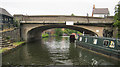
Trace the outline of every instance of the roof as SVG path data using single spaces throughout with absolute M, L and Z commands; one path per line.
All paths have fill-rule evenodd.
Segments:
M 109 14 L 109 12 L 108 8 L 96 8 L 93 10 L 93 14 Z
M 12 17 L 14 17 L 12 15 L 3 8 L 0 8 L 0 14 L 6 15 Z

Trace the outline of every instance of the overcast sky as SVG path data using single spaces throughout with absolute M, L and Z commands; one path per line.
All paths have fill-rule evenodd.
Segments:
M 92 14 L 93 3 L 94 5 L 95 3 L 95 7 L 98 8 L 108 8 L 110 13 L 110 15 L 114 15 L 114 10 L 116 3 L 117 5 L 120 0 L 0 0 L 0 6 L 1 8 L 5 8 L 7 11 L 13 15 L 14 14 L 34 15 L 71 15 L 72 13 L 78 16 L 86 16 L 88 12 L 89 16 L 93 15 Z

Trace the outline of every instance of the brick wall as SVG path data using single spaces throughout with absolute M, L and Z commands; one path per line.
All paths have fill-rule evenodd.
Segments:
M 15 29 L 10 31 L 2 32 L 2 36 L 3 38 L 10 37 L 10 40 L 13 41 L 20 41 L 20 36 L 19 29 L 15 28 Z

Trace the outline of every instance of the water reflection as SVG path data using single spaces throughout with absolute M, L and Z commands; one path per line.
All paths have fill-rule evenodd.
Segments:
M 54 41 L 51 41 L 52 39 L 51 37 L 49 40 L 47 40 L 47 42 L 44 42 L 44 44 L 47 46 L 47 48 L 51 56 L 50 57 L 52 59 L 52 61 L 54 61 L 54 64 L 64 64 L 64 65 L 72 65 L 71 61 L 70 60 L 68 60 L 68 56 L 69 56 L 69 46 L 70 46 L 70 43 L 69 42 L 68 43 L 66 38 L 58 37 L 55 38 L 55 41 L 54 38 L 53 39 Z M 61 40 L 63 40 L 61 41 Z M 50 41 L 49 40 L 50 40 Z M 57 42 L 56 42 L 57 41 Z
M 75 43 L 71 43 L 69 42 L 69 38 L 67 37 L 51 37 L 49 38 L 44 38 L 41 40 L 34 42 L 25 44 L 25 45 L 19 48 L 13 52 L 12 52 L 5 56 L 3 56 L 3 64 L 6 65 L 12 65 L 10 64 L 15 65 L 116 65 L 120 64 L 120 62 L 117 61 L 109 58 L 103 57 L 105 56 L 98 55 L 94 53 L 87 51 L 89 50 L 82 49 L 77 46 L 76 45 Z

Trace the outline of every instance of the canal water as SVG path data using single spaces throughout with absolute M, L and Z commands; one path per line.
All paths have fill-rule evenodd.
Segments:
M 96 54 L 85 49 L 83 49 L 76 45 L 76 43 L 70 43 L 69 41 L 69 37 L 51 37 L 47 38 L 43 38 L 42 40 L 35 41 L 37 42 L 28 43 L 19 48 L 12 52 L 2 57 L 2 64 L 5 65 L 119 65 L 120 63 L 119 61 L 111 59 L 112 58 L 108 58 L 104 56 Z

